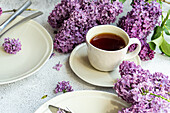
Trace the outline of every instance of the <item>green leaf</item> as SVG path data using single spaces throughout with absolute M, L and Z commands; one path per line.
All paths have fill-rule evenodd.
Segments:
M 155 0 L 159 3 L 161 4 L 159 5 L 162 5 L 162 1 L 160 0 Z
M 164 30 L 167 35 L 170 35 L 170 27 L 169 27 L 165 25 L 164 26 Z
M 163 35 L 160 35 L 159 37 L 155 39 L 150 42 L 149 43 L 150 48 L 153 50 L 155 50 L 155 49 L 157 45 L 158 47 L 162 44 L 164 37 L 163 39 Z
M 132 0 L 131 5 L 130 3 L 131 7 L 134 3 L 134 0 Z
M 120 0 L 118 1 L 124 3 L 126 0 Z M 111 0 L 111 3 L 114 3 L 112 2 L 117 0 Z
M 167 20 L 165 25 L 170 28 L 170 19 Z
M 152 42 L 149 42 L 149 47 L 150 45 L 151 50 L 155 50 L 156 46 L 156 44 Z
M 170 57 L 170 44 L 167 42 L 166 41 L 164 38 L 163 41 L 161 45 L 160 46 L 161 51 L 166 55 Z
M 164 30 L 167 35 L 170 35 L 170 20 L 169 18 L 166 22 L 166 24 L 164 26 Z
M 118 1 L 124 3 L 126 0 L 120 0 Z
M 163 48 L 159 47 L 160 51 L 163 53 L 162 49 Z
M 145 2 L 151 3 L 153 1 L 155 1 L 155 0 L 145 0 Z M 158 2 L 161 6 L 162 2 L 161 0 L 160 0 L 156 0 L 157 4 Z
M 48 95 L 44 95 L 41 99 L 45 99 L 47 96 Z
M 151 38 L 151 40 L 152 40 L 156 39 L 160 37 L 163 30 L 163 28 L 159 26 L 157 26 L 154 28 L 154 32 Z

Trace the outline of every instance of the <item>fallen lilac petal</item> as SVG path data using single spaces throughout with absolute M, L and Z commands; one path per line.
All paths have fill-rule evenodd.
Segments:
M 59 69 L 64 65 L 60 64 L 60 62 L 54 66 L 53 69 L 56 69 L 57 71 L 61 70 Z
M 50 60 L 53 56 L 57 55 L 53 52 L 50 57 Z
M 0 17 L 2 13 L 2 8 L 0 8 Z

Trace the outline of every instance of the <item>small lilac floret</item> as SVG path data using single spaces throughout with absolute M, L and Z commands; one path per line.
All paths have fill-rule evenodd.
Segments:
M 59 92 L 63 92 L 64 93 L 73 91 L 72 87 L 69 82 L 70 81 L 65 82 L 67 81 L 61 81 L 63 82 L 58 82 L 56 89 L 55 87 L 55 92 L 58 93 Z
M 60 109 L 56 112 L 59 113 L 67 113 L 65 112 L 59 108 Z
M 62 64 L 60 64 L 60 62 L 54 66 L 53 69 L 56 69 L 58 72 L 62 66 Z

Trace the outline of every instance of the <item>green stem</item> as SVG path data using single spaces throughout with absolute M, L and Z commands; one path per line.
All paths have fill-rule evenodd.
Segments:
M 147 89 L 145 92 L 144 88 L 140 88 L 142 89 L 142 95 L 146 95 L 148 93 L 151 95 L 153 95 L 157 97 L 159 97 L 169 102 L 170 102 L 170 100 L 169 100 L 164 97 L 160 95 L 152 94 L 154 93 L 149 93 L 149 91 Z
M 169 95 L 170 95 L 170 92 L 166 93 Z
M 167 19 L 168 19 L 170 12 L 170 10 L 168 10 L 168 12 L 166 16 L 161 25 L 162 28 L 165 24 Z
M 66 93 L 68 91 L 64 90 L 63 89 L 63 93 Z
M 162 11 L 162 13 L 168 13 L 168 11 Z
M 165 29 L 167 29 L 169 32 L 169 29 L 165 26 L 167 25 L 164 25 Z
M 164 16 L 162 14 L 161 17 L 162 22 L 163 22 Z
M 157 94 L 150 93 L 150 95 L 151 95 L 162 98 L 163 99 L 169 102 L 170 102 L 170 100 L 169 100 L 164 97 L 160 95 L 155 95 Z
M 147 0 L 145 2 L 151 3 L 150 2 L 154 0 Z

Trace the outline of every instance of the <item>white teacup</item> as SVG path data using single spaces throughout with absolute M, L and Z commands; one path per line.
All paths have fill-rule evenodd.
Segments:
M 88 58 L 92 66 L 98 70 L 103 71 L 111 71 L 115 69 L 121 62 L 124 59 L 130 59 L 134 57 L 139 53 L 141 49 L 141 45 L 140 41 L 136 38 L 129 38 L 128 34 L 125 31 L 118 27 L 111 25 L 100 25 L 92 28 L 87 32 L 86 37 L 87 50 L 88 54 Z M 110 33 L 115 34 L 121 37 L 125 42 L 126 46 L 123 48 L 119 50 L 111 51 L 103 50 L 96 47 L 91 44 L 90 41 L 93 37 L 97 35 L 102 34 L 103 33 Z M 132 52 L 129 52 L 128 54 L 128 47 L 133 44 L 138 44 L 137 48 Z

